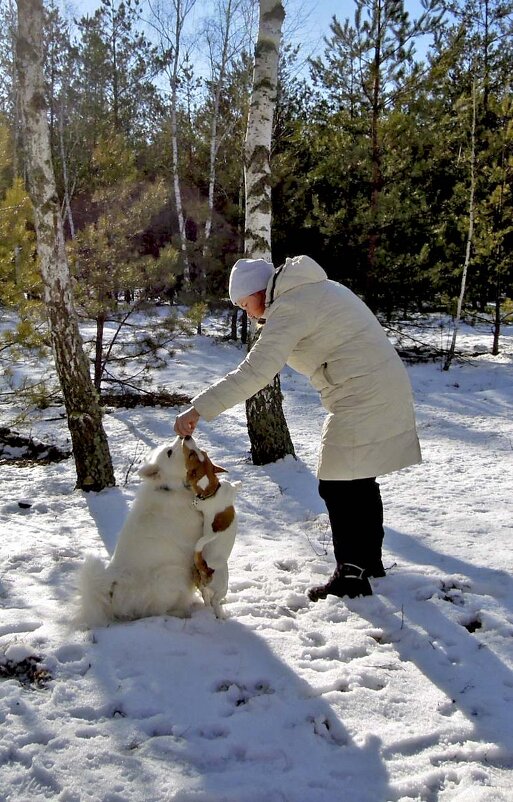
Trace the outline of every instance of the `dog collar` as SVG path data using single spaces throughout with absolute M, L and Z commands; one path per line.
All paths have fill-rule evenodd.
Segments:
M 207 495 L 201 494 L 196 494 L 196 498 L 200 500 L 205 500 L 214 497 L 218 491 L 221 486 L 220 482 L 216 489 L 211 493 Z

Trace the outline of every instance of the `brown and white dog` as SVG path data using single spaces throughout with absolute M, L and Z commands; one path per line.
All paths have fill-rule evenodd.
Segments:
M 195 493 L 194 505 L 203 516 L 203 534 L 195 546 L 194 559 L 196 584 L 202 595 L 205 605 L 212 608 L 217 618 L 225 618 L 221 605 L 227 593 L 229 576 L 228 562 L 235 540 L 237 528 L 237 517 L 234 505 L 235 497 L 241 483 L 218 479 L 218 473 L 226 473 L 225 469 L 216 465 L 211 461 L 206 452 L 199 449 L 192 437 L 188 436 L 183 440 L 183 449 L 187 475 L 187 482 Z

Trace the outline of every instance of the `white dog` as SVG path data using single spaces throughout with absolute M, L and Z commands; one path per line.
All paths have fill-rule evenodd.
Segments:
M 81 623 L 87 626 L 101 626 L 115 620 L 126 620 L 155 615 L 187 616 L 194 601 L 196 574 L 194 567 L 195 546 L 204 533 L 203 517 L 193 504 L 195 493 L 187 486 L 185 462 L 181 439 L 177 437 L 173 443 L 155 449 L 139 471 L 142 481 L 131 510 L 121 531 L 112 559 L 107 565 L 99 558 L 91 555 L 87 558 L 79 573 L 80 607 L 78 616 Z

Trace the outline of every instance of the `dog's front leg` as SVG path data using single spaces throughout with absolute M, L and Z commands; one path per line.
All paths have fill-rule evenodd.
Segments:
M 212 599 L 211 605 L 215 615 L 217 619 L 224 620 L 228 617 L 222 606 L 220 602 Z
M 199 578 L 199 583 L 198 587 L 209 584 L 212 580 L 214 573 L 214 569 L 210 568 L 204 558 L 202 552 L 195 551 L 194 556 L 194 563 L 195 569 Z

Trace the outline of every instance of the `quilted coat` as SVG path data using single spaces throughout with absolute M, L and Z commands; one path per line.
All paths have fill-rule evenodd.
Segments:
M 307 255 L 288 259 L 275 273 L 267 287 L 265 321 L 260 336 L 246 357 L 236 369 L 193 398 L 192 403 L 200 415 L 209 421 L 225 410 L 244 401 L 268 384 L 286 363 L 308 377 L 320 394 L 321 402 L 328 412 L 323 428 L 317 476 L 327 480 L 349 480 L 382 475 L 422 461 L 416 430 L 412 394 L 408 376 L 403 364 L 378 321 L 365 304 L 348 288 L 327 278 L 325 271 Z

